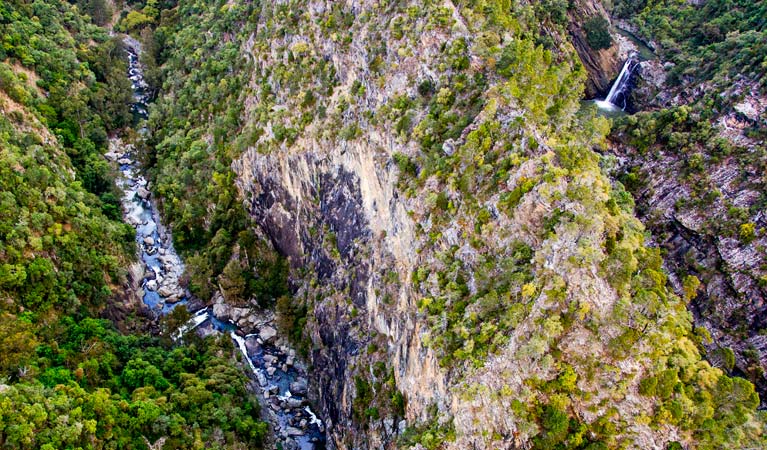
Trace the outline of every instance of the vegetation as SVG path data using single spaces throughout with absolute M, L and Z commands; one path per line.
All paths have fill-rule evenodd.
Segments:
M 767 61 L 767 24 L 763 19 L 767 13 L 767 6 L 762 1 L 746 0 L 708 0 L 697 8 L 682 2 L 667 1 L 659 2 L 654 1 L 614 0 L 614 13 L 619 17 L 626 18 L 638 26 L 640 35 L 657 43 L 663 59 L 676 64 L 669 74 L 669 81 L 684 84 L 709 80 L 723 86 L 741 78 L 756 80 L 763 93 L 767 88 L 767 83 L 762 75 Z
M 609 31 L 609 22 L 603 16 L 595 16 L 586 22 L 585 22 L 583 26 L 586 33 L 587 42 L 592 49 L 599 50 L 609 48 L 612 44 L 612 38 Z
M 213 445 L 223 448 L 236 448 L 240 445 L 261 446 L 268 427 L 258 420 L 259 410 L 256 399 L 246 389 L 247 378 L 240 369 L 231 364 L 228 357 L 234 350 L 228 335 L 170 349 L 155 338 L 121 335 L 106 321 L 88 318 L 77 321 L 70 317 L 62 317 L 35 337 L 17 332 L 14 337 L 2 336 L 7 344 L 11 338 L 15 347 L 27 345 L 17 339 L 34 339 L 36 348 L 2 371 L 5 377 L 20 378 L 20 382 L 2 387 L 0 431 L 4 448 L 26 449 L 83 448 L 146 448 L 162 437 L 165 449 L 201 448 Z M 20 320 L 6 315 L 3 322 Z
M 333 292 L 306 269 L 300 298 L 289 297 L 287 263 L 257 231 L 239 195 L 233 168 L 244 151 L 267 155 L 309 140 L 348 148 L 376 129 L 399 145 L 390 162 L 400 170 L 399 191 L 416 225 L 415 254 L 421 264 L 409 280 L 418 299 L 417 320 L 429 330 L 421 335 L 449 376 L 451 393 L 477 405 L 501 405 L 507 424 L 455 422 L 431 409 L 427 420 L 404 433 L 401 443 L 435 449 L 473 427 L 487 444 L 515 439 L 534 448 L 596 449 L 630 447 L 637 433 L 678 436 L 681 443 L 702 448 L 765 446 L 754 386 L 702 361 L 699 347 L 707 335 L 692 328 L 685 304 L 702 291 L 698 272 L 683 273 L 684 299 L 670 291 L 659 251 L 648 246 L 628 191 L 642 182 L 635 172 L 614 183 L 603 174 L 595 148 L 603 147 L 609 123 L 580 108 L 585 73 L 571 49 L 558 45 L 567 25 L 568 1 L 469 0 L 457 3 L 463 22 L 443 2 L 376 2 L 370 12 L 335 1 L 314 17 L 296 2 L 132 1 L 115 26 L 141 37 L 149 79 L 158 95 L 139 143 L 160 207 L 173 230 L 176 247 L 186 258 L 191 291 L 206 299 L 219 289 L 230 304 L 276 306 L 279 324 L 307 353 L 312 349 L 304 334 L 316 303 L 342 297 L 332 312 L 354 324 L 367 319 L 348 291 Z M 63 1 L 4 2 L 0 7 L 1 164 L 0 341 L 4 349 L 0 362 L 0 445 L 9 448 L 150 448 L 207 448 L 261 447 L 266 431 L 242 373 L 229 364 L 234 351 L 228 338 L 199 340 L 176 346 L 161 338 L 122 334 L 95 316 L 116 298 L 133 245 L 132 229 L 121 223 L 109 167 L 100 159 L 109 135 L 131 123 L 121 46 Z M 719 82 L 736 73 L 724 60 L 708 64 L 700 74 L 690 72 L 696 52 L 722 52 L 748 77 L 763 65 L 759 42 L 746 54 L 737 46 L 761 38 L 737 24 L 762 11 L 758 5 L 736 2 L 712 32 L 723 37 L 696 43 L 652 17 L 661 9 L 700 25 L 687 33 L 706 29 L 685 2 L 616 2 L 616 11 L 634 11 L 667 50 L 682 48 L 672 80 L 681 83 L 698 76 Z M 689 154 L 682 176 L 695 180 L 709 160 L 739 152 L 717 138 L 701 111 L 692 106 L 628 118 L 616 127 L 641 152 L 650 154 L 663 145 Z M 389 342 L 368 333 L 346 376 L 353 381 L 345 411 L 362 427 L 377 427 L 383 418 L 404 418 L 407 401 L 380 352 Z M 336 230 L 321 223 L 307 231 L 332 263 L 344 262 Z M 368 65 L 346 83 L 335 74 L 337 62 L 318 49 L 318 41 L 340 55 L 353 54 Z M 762 231 L 735 208 L 723 234 L 752 243 Z M 386 68 L 418 66 L 420 38 L 439 43 L 429 46 L 429 73 L 392 80 Z M 586 23 L 589 44 L 595 49 L 610 45 L 605 21 Z M 78 2 L 99 23 L 107 22 L 103 1 Z M 720 349 L 722 366 L 730 372 L 736 359 L 731 349 Z M 189 318 L 180 310 L 164 322 L 170 328 Z M 382 286 L 382 312 L 396 289 Z M 381 283 L 399 287 L 399 275 L 392 270 Z M 483 378 L 490 360 L 503 376 Z M 402 92 L 383 91 L 405 80 Z M 701 183 L 697 202 L 711 193 Z M 725 2 L 710 1 L 703 8 L 721 8 Z M 729 108 L 711 96 L 711 106 Z
M 9 449 L 120 448 L 147 449 L 159 439 L 164 449 L 261 447 L 267 428 L 259 419 L 258 402 L 245 390 L 246 376 L 230 362 L 234 351 L 228 338 L 207 340 L 180 347 L 142 333 L 120 334 L 110 322 L 93 318 L 110 308 L 119 308 L 127 267 L 135 252 L 134 229 L 119 221 L 120 210 L 110 168 L 101 154 L 106 150 L 108 135 L 130 125 L 130 87 L 126 75 L 126 57 L 119 41 L 93 25 L 66 1 L 4 1 L 0 7 L 0 185 L 0 340 L 3 348 L 0 365 L 0 447 Z
M 497 401 L 499 406 L 511 402 L 517 432 L 530 438 L 536 448 L 613 448 L 631 444 L 626 421 L 618 416 L 622 400 L 638 388 L 651 406 L 643 424 L 655 430 L 672 424 L 699 447 L 763 445 L 755 410 L 759 400 L 750 382 L 732 378 L 702 360 L 695 343 L 706 337 L 693 332 L 684 302 L 670 292 L 658 250 L 645 247 L 642 227 L 633 217 L 633 201 L 620 183 L 611 185 L 601 173 L 598 156 L 590 149 L 603 145 L 608 123 L 587 113 L 576 114 L 583 77 L 582 68 L 564 55 L 553 54 L 522 33 L 523 38 L 486 51 L 497 54 L 494 65 L 477 70 L 460 64 L 468 46 L 458 41 L 446 43 L 444 66 L 452 69 L 429 89 L 418 89 L 427 113 L 410 136 L 421 146 L 416 156 L 395 156 L 401 171 L 400 190 L 430 207 L 415 220 L 430 227 L 423 234 L 422 254 L 435 255 L 413 273 L 412 282 L 421 295 L 420 312 L 432 326 L 429 341 L 443 366 L 470 379 L 497 352 L 525 367 L 525 383 L 490 393 L 483 384 L 465 386 L 468 400 Z M 605 305 L 578 294 L 579 272 L 595 265 L 617 295 L 615 303 Z M 641 386 L 663 379 L 663 390 L 640 387 L 640 379 L 624 372 L 619 379 L 608 374 L 628 359 L 641 362 L 647 371 Z M 599 362 L 570 350 L 569 337 L 584 333 L 596 342 L 590 352 L 605 351 Z M 475 18 L 484 33 L 491 33 L 496 22 L 508 27 L 516 19 L 485 8 L 486 20 Z M 462 223 L 476 224 L 471 228 L 458 226 L 462 245 L 450 244 L 444 233 Z M 489 209 L 505 216 L 505 226 L 516 231 L 510 235 L 499 229 Z M 669 112 L 666 120 L 697 124 L 682 111 Z M 400 115 L 419 105 L 411 102 L 393 102 Z M 578 411 L 584 407 L 598 414 L 585 421 Z M 503 439 L 484 428 L 488 443 Z M 691 277 L 686 285 L 692 297 L 698 287 Z M 461 145 L 451 149 L 444 144 L 460 137 Z M 726 147 L 722 142 L 711 138 L 706 145 Z M 548 213 L 537 217 L 534 204 Z M 666 128 L 672 139 L 685 138 Z M 483 92 L 473 102 L 473 88 Z M 726 407 L 727 397 L 739 406 Z M 521 117 L 508 116 L 509 108 Z
M 248 67 L 240 54 L 235 40 L 223 37 L 235 30 L 242 40 L 255 26 L 247 20 L 259 7 L 255 4 L 226 4 L 211 5 L 205 1 L 178 3 L 172 2 L 147 2 L 140 13 L 156 18 L 141 34 L 146 49 L 144 61 L 152 74 L 149 78 L 164 92 L 152 106 L 148 126 L 151 132 L 144 144 L 146 161 L 164 217 L 172 228 L 175 248 L 186 258 L 191 291 L 202 298 L 209 298 L 220 286 L 229 304 L 242 305 L 255 298 L 261 306 L 271 305 L 287 293 L 287 262 L 274 253 L 270 243 L 252 232 L 247 214 L 235 186 L 231 162 L 242 150 L 238 139 L 247 131 L 240 121 Z M 121 23 L 128 29 L 134 29 L 130 14 Z
M 767 124 L 763 118 L 742 114 L 736 106 L 746 98 L 764 95 L 767 54 L 764 16 L 767 12 L 764 2 L 743 0 L 735 1 L 712 0 L 694 6 L 680 2 L 616 1 L 614 13 L 635 25 L 639 36 L 654 44 L 668 75 L 665 89 L 673 96 L 680 92 L 700 92 L 691 96 L 684 96 L 684 104 L 633 115 L 617 122 L 612 137 L 630 149 L 631 166 L 620 176 L 626 187 L 636 193 L 647 191 L 651 178 L 672 180 L 689 194 L 672 206 L 674 217 L 698 215 L 704 220 L 696 231 L 705 240 L 732 239 L 735 244 L 744 247 L 754 244 L 765 232 L 756 219 L 767 203 L 764 177 L 753 175 L 765 172 L 765 146 L 758 144 L 767 134 Z M 682 294 L 717 328 L 731 339 L 745 340 L 753 328 L 761 327 L 749 311 L 751 299 L 732 296 L 725 299 L 705 295 L 715 289 L 698 289 L 686 279 Z M 715 264 L 704 267 L 696 262 L 690 251 L 679 264 L 679 277 L 694 276 L 696 281 L 705 286 L 732 270 Z M 767 381 L 758 358 L 747 358 L 748 348 L 736 346 L 739 361 L 747 361 L 740 368 L 748 379 L 758 384 L 762 393 Z M 662 218 L 651 210 L 646 212 L 653 231 L 663 233 L 666 226 Z M 760 269 L 739 269 L 737 276 L 751 277 L 755 286 L 760 282 Z M 725 167 L 737 174 L 735 182 L 723 183 L 720 175 Z M 648 161 L 666 161 L 649 173 L 641 167 Z M 759 193 L 746 201 L 738 201 L 730 192 L 741 194 L 748 192 Z M 748 284 L 739 280 L 738 287 Z

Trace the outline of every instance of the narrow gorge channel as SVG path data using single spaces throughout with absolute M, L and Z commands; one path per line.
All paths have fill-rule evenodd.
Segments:
M 191 294 L 182 287 L 179 280 L 184 271 L 183 262 L 174 249 L 170 231 L 164 227 L 150 192 L 149 184 L 144 176 L 133 145 L 126 143 L 119 137 L 112 137 L 106 157 L 118 167 L 120 174 L 116 184 L 123 191 L 122 204 L 124 220 L 136 229 L 136 240 L 144 273 L 139 294 L 156 319 L 182 305 L 193 313 L 191 320 L 174 334 L 174 340 L 183 339 L 184 334 L 193 331 L 203 336 L 215 333 L 228 333 L 250 369 L 251 387 L 258 397 L 262 407 L 263 419 L 268 420 L 273 428 L 276 448 L 287 450 L 319 450 L 325 448 L 325 428 L 323 422 L 315 415 L 307 400 L 308 384 L 305 365 L 296 358 L 296 353 L 278 333 L 272 323 L 274 317 L 266 313 L 249 335 L 229 321 L 218 319 L 211 308 L 206 308 L 201 302 L 191 301 Z M 140 61 L 141 44 L 131 37 L 125 37 L 124 42 L 129 61 L 129 77 L 134 97 L 132 112 L 139 122 L 147 118 L 149 96 Z M 143 126 L 138 132 L 145 133 Z

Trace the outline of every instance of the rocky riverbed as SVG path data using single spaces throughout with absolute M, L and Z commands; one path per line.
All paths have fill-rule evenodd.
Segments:
M 273 323 L 273 315 L 228 307 L 219 296 L 214 296 L 212 307 L 198 310 L 188 323 L 173 336 L 180 340 L 186 332 L 195 332 L 203 336 L 215 333 L 229 333 L 249 367 L 254 389 L 261 403 L 264 416 L 272 426 L 276 446 L 285 450 L 319 450 L 325 448 L 324 424 L 312 410 L 307 399 L 308 383 L 306 368 L 297 358 L 296 353 L 279 334 Z M 136 229 L 136 241 L 143 267 L 143 278 L 139 295 L 157 318 L 180 305 L 187 304 L 192 295 L 180 284 L 180 278 L 184 272 L 183 262 L 174 249 L 170 232 L 163 225 L 151 193 L 151 187 L 144 176 L 133 145 L 124 142 L 117 136 L 110 140 L 109 152 L 105 155 L 119 170 L 120 174 L 117 184 L 123 193 L 122 204 L 125 221 Z M 124 42 L 129 56 L 129 76 L 134 94 L 133 114 L 139 122 L 147 117 L 149 95 L 139 58 L 141 47 L 136 40 L 126 37 Z M 256 332 L 248 335 L 241 331 L 238 324 Z

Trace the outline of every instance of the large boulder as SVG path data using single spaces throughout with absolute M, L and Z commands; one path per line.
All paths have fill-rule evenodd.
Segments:
M 270 342 L 275 339 L 277 335 L 277 331 L 274 327 L 270 326 L 263 326 L 259 331 L 259 336 L 262 340 L 262 341 L 266 343 Z

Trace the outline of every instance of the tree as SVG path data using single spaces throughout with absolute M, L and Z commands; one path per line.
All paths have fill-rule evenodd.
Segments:
M 600 50 L 609 48 L 612 44 L 612 38 L 609 31 L 609 21 L 600 15 L 597 15 L 586 21 L 583 27 L 586 34 L 587 41 L 590 47 L 595 50 Z

